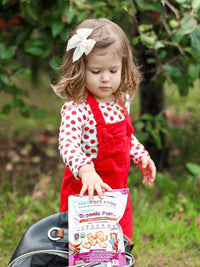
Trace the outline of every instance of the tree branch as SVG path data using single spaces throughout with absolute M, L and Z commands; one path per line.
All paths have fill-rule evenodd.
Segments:
M 178 12 L 174 6 L 167 0 L 163 0 L 163 5 L 165 5 L 166 4 L 174 13 L 177 19 L 180 20 L 180 17 Z

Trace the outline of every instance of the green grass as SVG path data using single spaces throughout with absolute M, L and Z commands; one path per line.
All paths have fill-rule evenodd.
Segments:
M 198 217 L 200 210 L 199 188 L 191 184 L 190 175 L 188 174 L 184 181 L 176 180 L 172 180 L 167 173 L 163 174 L 158 174 L 157 180 L 153 186 L 149 188 L 146 186 L 141 185 L 141 176 L 137 170 L 135 173 L 130 175 L 129 182 L 130 191 L 133 204 L 134 224 L 134 237 L 135 247 L 133 252 L 136 262 L 135 266 L 141 267 L 150 266 L 192 266 L 196 267 L 200 266 L 200 229 L 195 220 Z M 46 189 L 46 194 L 44 198 L 38 199 L 28 194 L 23 196 L 23 190 L 19 188 L 15 194 L 11 193 L 13 189 L 5 182 L 1 187 L 1 195 L 0 199 L 1 211 L 0 234 L 1 238 L 0 247 L 0 266 L 6 266 L 11 255 L 26 229 L 32 224 L 42 218 L 58 211 L 59 201 L 59 183 L 55 177 L 51 179 L 50 184 Z M 61 173 L 61 168 L 57 173 Z M 45 175 L 42 179 L 46 180 Z
M 20 115 L 17 108 L 13 108 L 9 114 L 7 118 L 2 117 L 1 120 L 0 131 L 1 135 L 11 137 L 15 134 L 23 138 L 33 137 L 33 132 L 40 130 L 38 129 L 45 130 L 44 129 L 52 131 L 59 128 L 60 120 L 60 112 L 61 106 L 64 102 L 64 100 L 55 95 L 49 84 L 48 77 L 41 74 L 40 77 L 40 81 L 38 85 L 31 84 L 29 78 L 24 78 L 23 83 L 20 87 L 21 89 L 25 89 L 28 91 L 29 97 L 24 97 L 24 100 L 27 104 L 31 104 L 33 107 L 37 107 L 42 110 L 44 114 L 44 118 L 40 118 L 35 116 L 30 116 L 29 118 L 25 118 Z M 12 103 L 12 97 L 1 93 L 0 104 L 0 108 L 4 104 Z M 19 81 L 15 82 L 18 86 Z
M 184 117 L 188 111 L 194 113 L 194 114 L 198 111 L 200 110 L 200 93 L 199 95 L 200 82 L 198 79 L 194 84 L 194 88 L 190 88 L 189 92 L 187 96 L 180 97 L 177 87 L 176 87 L 172 84 L 170 85 L 166 84 L 165 87 L 165 103 L 168 108 L 169 106 L 173 113 L 179 116 Z
M 195 174 L 187 170 L 186 163 L 191 162 L 199 164 L 200 153 L 199 146 L 199 119 L 198 114 L 200 97 L 198 93 L 199 87 L 197 82 L 187 98 L 181 100 L 176 91 L 171 98 L 173 87 L 166 88 L 167 107 L 171 112 L 169 133 L 167 137 L 171 151 L 178 151 L 178 153 L 170 154 L 171 169 L 158 173 L 156 181 L 150 188 L 141 184 L 141 176 L 137 168 L 131 166 L 129 181 L 130 192 L 133 204 L 134 224 L 134 237 L 135 247 L 132 251 L 136 261 L 135 267 L 154 267 L 167 266 L 174 267 L 183 266 L 196 267 L 200 266 L 200 200 L 199 196 L 200 180 L 200 173 Z M 0 155 L 4 153 L 9 161 L 4 163 L 6 167 L 0 167 L 0 267 L 7 266 L 17 244 L 28 227 L 42 218 L 58 211 L 60 187 L 64 166 L 59 157 L 56 143 L 51 144 L 41 143 L 40 134 L 48 134 L 48 136 L 57 138 L 60 121 L 60 110 L 63 100 L 59 100 L 50 89 L 47 78 L 41 76 L 42 79 L 39 86 L 32 86 L 28 81 L 24 81 L 24 87 L 31 88 L 30 93 L 31 97 L 30 102 L 45 110 L 45 120 L 33 117 L 27 119 L 20 116 L 16 110 L 12 111 L 8 118 L 1 118 L 0 135 L 5 140 L 9 139 L 13 142 L 13 147 L 5 148 L 3 142 L 1 146 L 6 150 L 0 150 Z M 135 121 L 139 115 L 138 93 L 134 101 L 133 110 L 135 114 Z M 182 120 L 178 123 L 174 123 L 173 118 L 176 114 Z M 0 99 L 0 105 L 10 99 L 6 97 Z M 15 145 L 15 141 L 22 145 L 20 152 Z M 30 149 L 32 154 L 29 158 L 25 155 Z M 36 161 L 32 162 L 31 157 Z
M 58 212 L 59 202 L 59 194 L 53 191 L 48 193 L 44 200 L 40 201 L 34 200 L 31 195 L 20 196 L 14 195 L 9 192 L 3 194 L 1 193 L 0 201 L 1 207 L 1 218 L 0 227 L 1 225 L 0 234 L 0 266 L 5 267 L 8 263 L 13 253 L 15 248 L 20 240 L 22 236 L 29 226 L 35 222 L 45 217 L 54 213 Z
M 200 225 L 197 225 L 197 219 L 200 211 L 199 188 L 191 185 L 190 177 L 189 173 L 184 181 L 176 180 L 172 180 L 167 173 L 157 175 L 157 180 L 151 188 L 144 187 L 138 184 L 136 177 L 130 176 L 129 186 L 132 188 L 131 193 L 133 203 L 134 225 L 134 236 L 135 248 L 133 251 L 136 261 L 136 266 L 200 266 Z

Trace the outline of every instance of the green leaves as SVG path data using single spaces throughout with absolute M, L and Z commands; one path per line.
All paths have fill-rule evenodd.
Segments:
M 51 26 L 51 28 L 52 36 L 55 37 L 59 35 L 64 29 L 64 24 L 60 21 L 56 21 L 58 22 L 53 22 Z
M 192 84 L 192 82 L 197 80 L 198 78 L 198 77 L 200 70 L 200 65 L 197 63 L 192 63 L 192 61 L 190 65 L 189 63 L 188 70 L 188 80 L 190 77 L 191 82 Z
M 190 35 L 191 44 L 191 48 L 190 52 L 193 57 L 197 59 L 200 59 L 200 26 L 199 24 L 195 31 L 193 31 Z
M 159 13 L 162 13 L 163 11 L 161 1 L 157 1 L 155 0 L 151 1 L 141 0 L 136 0 L 136 4 L 137 2 L 138 7 L 142 12 L 149 11 L 155 11 Z
M 164 45 L 161 41 L 159 41 L 157 36 L 153 29 L 153 25 L 145 24 L 140 24 L 138 30 L 139 28 L 140 34 L 140 36 L 138 38 L 142 44 L 143 43 L 146 46 L 151 49 L 155 49 L 156 50 L 161 48 L 165 46 Z M 132 41 L 135 42 L 135 39 Z M 136 41 L 135 45 L 137 43 Z
M 186 167 L 192 174 L 196 176 L 199 175 L 200 175 L 200 166 L 194 163 L 188 162 L 187 164 L 186 162 Z
M 50 66 L 55 70 L 56 70 L 60 69 L 61 59 L 58 57 L 53 57 L 50 61 Z
M 12 106 L 9 104 L 5 104 L 7 105 L 4 105 L 1 112 L 0 111 L 0 116 L 6 116 L 10 113 Z
M 197 20 L 190 15 L 186 15 L 180 22 L 180 28 L 176 31 L 175 32 L 172 37 L 172 41 L 175 43 L 179 43 L 185 35 L 189 35 L 191 33 L 196 30 L 197 26 Z
M 29 54 L 34 56 L 38 56 L 42 58 L 45 58 L 50 54 L 51 50 L 47 43 L 43 40 L 35 39 L 31 40 L 29 40 L 25 42 L 24 49 L 25 47 L 25 52 Z
M 39 21 L 40 17 L 40 10 L 39 10 L 41 6 L 39 4 L 37 1 L 19 1 L 21 2 L 20 5 L 20 9 L 22 12 L 22 14 L 25 14 L 27 18 L 27 20 L 32 21 L 30 22 L 35 23 Z
M 162 148 L 162 146 L 161 133 L 165 135 L 167 134 L 167 128 L 168 126 L 166 121 L 162 116 L 158 115 L 154 117 L 152 115 L 148 114 L 143 114 L 140 119 L 141 119 L 141 121 L 135 124 L 136 128 L 141 131 L 142 129 L 142 133 L 138 133 L 137 137 L 141 142 L 145 142 L 147 140 L 151 139 L 154 144 L 160 149 Z
M 188 93 L 190 85 L 191 86 L 193 86 L 194 81 L 197 79 L 200 71 L 200 65 L 197 63 L 192 63 L 192 62 L 187 65 L 185 65 L 185 67 L 183 70 L 183 72 L 181 68 L 172 65 L 166 64 L 163 67 L 163 69 L 167 72 L 171 79 L 174 84 L 178 86 L 179 91 L 182 96 L 186 96 Z M 187 67 L 188 69 L 188 70 L 186 69 Z
M 17 47 L 15 46 L 5 47 L 7 46 L 3 43 L 0 43 L 0 59 L 4 60 L 9 59 L 10 59 L 15 55 Z
M 200 8 L 200 4 L 199 0 L 192 0 L 192 8 L 197 10 L 197 12 Z
M 51 1 L 47 4 L 45 0 L 38 4 L 38 1 L 17 1 L 15 5 L 10 5 L 8 9 L 6 4 L 10 1 L 4 0 L 2 3 L 5 8 L 6 12 L 2 17 L 6 22 L 6 26 L 5 31 L 1 31 L 0 40 L 0 59 L 2 62 L 0 66 L 0 80 L 1 90 L 14 96 L 16 93 L 16 87 L 13 82 L 16 77 L 23 77 L 37 72 L 40 66 L 35 67 L 31 69 L 24 68 L 24 61 L 30 67 L 35 57 L 43 59 L 45 67 L 50 65 L 56 72 L 60 64 L 59 56 L 61 59 L 65 50 L 67 40 L 66 35 L 74 29 L 75 25 L 90 17 L 96 18 L 103 17 L 109 18 L 120 25 L 125 31 L 132 42 L 133 47 L 143 45 L 147 52 L 147 64 L 151 64 L 155 65 L 155 72 L 152 76 L 153 82 L 162 84 L 167 78 L 178 86 L 181 95 L 187 95 L 190 87 L 200 74 L 200 47 L 199 43 L 200 37 L 199 15 L 200 5 L 199 0 L 191 0 L 161 1 L 153 0 L 149 1 L 141 0 L 132 1 L 126 0 L 112 0 L 104 1 L 82 0 L 67 1 L 63 0 Z M 17 25 L 7 23 L 10 19 L 18 17 L 21 23 Z
M 200 71 L 200 34 L 199 17 L 198 13 L 200 8 L 200 2 L 195 0 L 193 1 L 186 0 L 172 1 L 149 1 L 149 3 L 145 5 L 145 1 L 136 0 L 137 6 L 139 11 L 138 15 L 140 18 L 140 23 L 138 26 L 138 36 L 133 38 L 133 45 L 139 46 L 140 43 L 146 46 L 147 62 L 155 64 L 155 74 L 153 77 L 155 83 L 158 81 L 159 77 L 163 77 L 167 78 L 167 81 L 173 82 L 179 88 L 180 95 L 185 96 L 187 95 L 191 86 L 193 86 L 194 81 L 199 77 Z

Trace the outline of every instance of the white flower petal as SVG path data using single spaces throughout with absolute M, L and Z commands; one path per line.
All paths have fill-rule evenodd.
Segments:
M 93 29 L 89 28 L 81 28 L 76 31 L 76 32 L 79 37 L 83 39 L 85 39 L 89 37 L 93 31 Z
M 88 39 L 87 41 L 86 39 L 87 43 L 85 47 L 85 54 L 88 55 L 92 50 L 96 42 L 96 41 L 92 39 Z
M 82 48 L 81 50 L 81 46 L 77 46 L 77 47 L 74 52 L 73 55 L 73 63 L 79 59 L 83 54 L 84 52 Z
M 68 51 L 73 48 L 77 47 L 77 45 L 79 45 L 81 41 L 81 40 L 77 35 L 73 35 L 75 36 L 72 36 L 68 42 L 66 51 Z

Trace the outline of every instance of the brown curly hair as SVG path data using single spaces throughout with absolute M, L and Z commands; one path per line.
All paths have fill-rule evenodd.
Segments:
M 75 30 L 72 35 L 74 35 L 78 29 L 83 28 L 90 28 L 94 29 L 89 38 L 94 39 L 96 42 L 94 47 L 91 53 L 108 47 L 113 44 L 116 50 L 116 51 L 122 58 L 122 67 L 121 82 L 119 87 L 115 94 L 117 99 L 121 98 L 125 102 L 128 96 L 129 101 L 133 98 L 136 88 L 140 81 L 140 74 L 137 68 L 133 62 L 132 53 L 129 41 L 126 35 L 119 25 L 105 18 L 98 19 L 88 19 L 82 22 Z M 56 85 L 51 85 L 56 94 L 63 98 L 76 101 L 77 103 L 81 103 L 85 101 L 87 95 L 87 91 L 85 87 L 85 70 L 87 62 L 87 57 L 85 54 L 81 56 L 81 58 L 73 63 L 72 64 L 72 60 L 74 49 L 70 49 L 65 56 L 64 62 L 61 68 L 62 70 L 62 75 L 59 81 Z

